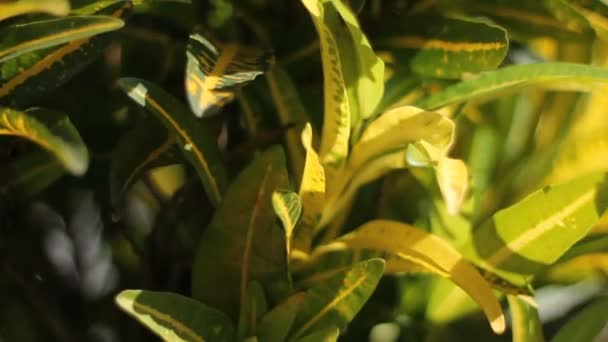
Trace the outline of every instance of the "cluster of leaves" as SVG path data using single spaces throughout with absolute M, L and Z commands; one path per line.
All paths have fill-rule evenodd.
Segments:
M 555 0 L 361 1 L 332 0 L 207 2 L 135 0 L 21 1 L 0 3 L 0 220 L 0 255 L 5 291 L 28 285 L 2 316 L 29 301 L 40 322 L 24 319 L 24 326 L 40 324 L 57 340 L 83 340 L 75 326 L 53 308 L 53 272 L 78 263 L 77 277 L 83 294 L 92 295 L 85 269 L 91 254 L 82 246 L 83 218 L 72 208 L 80 208 L 106 229 L 103 240 L 99 229 L 89 230 L 111 253 L 121 276 L 115 304 L 166 341 L 329 341 L 372 338 L 382 323 L 390 323 L 403 339 L 454 340 L 470 338 L 471 332 L 489 340 L 488 328 L 465 320 L 483 313 L 495 335 L 509 331 L 513 341 L 540 341 L 549 333 L 556 341 L 592 340 L 608 321 L 605 299 L 608 243 L 603 215 L 608 207 L 607 116 L 603 112 L 608 71 L 608 6 L 602 1 Z M 558 332 L 539 315 L 537 293 L 548 285 L 577 283 L 594 288 L 579 304 L 590 303 Z M 39 256 L 28 257 L 29 267 L 22 268 L 20 245 L 33 234 L 38 234 L 55 269 Z M 79 193 L 80 204 L 60 212 L 77 188 L 89 188 L 102 205 Z M 76 248 L 61 255 L 47 237 L 52 232 Z M 46 219 L 28 217 L 44 202 Z M 502 299 L 509 307 L 510 321 L 503 312 Z M 17 327 L 9 336 L 25 339 Z

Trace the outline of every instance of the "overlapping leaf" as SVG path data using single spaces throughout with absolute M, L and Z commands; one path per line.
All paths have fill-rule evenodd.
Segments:
M 126 290 L 117 295 L 116 302 L 119 307 L 137 320 L 165 341 L 185 342 L 220 341 L 230 342 L 235 341 L 236 337 L 231 321 L 225 314 L 189 298 L 174 293 L 139 290 Z
M 63 15 L 67 15 L 70 10 L 70 4 L 68 0 L 20 0 L 16 1 L 4 2 L 0 3 L 0 20 L 2 20 L 15 16 L 31 13 L 41 12 L 59 16 Z
M 538 312 L 538 305 L 533 297 L 522 297 L 511 295 L 507 295 L 511 316 L 511 322 L 513 334 L 512 342 L 541 342 L 545 341 Z
M 89 161 L 88 151 L 78 132 L 71 122 L 68 117 L 63 114 L 42 109 L 31 110 L 24 112 L 10 109 L 4 107 L 0 107 L 0 135 L 5 135 L 14 136 L 26 139 L 38 145 L 53 155 L 63 166 L 67 171 L 75 175 L 81 175 L 85 173 L 87 169 Z
M 235 87 L 247 83 L 262 73 L 273 61 L 272 54 L 265 50 L 233 44 L 226 44 L 218 48 L 200 34 L 194 34 L 190 36 L 187 51 L 186 86 L 187 97 L 192 111 L 199 117 L 209 115 L 229 101 L 233 99 Z
M 286 250 L 288 254 L 291 250 L 291 243 L 292 235 L 302 212 L 302 203 L 300 197 L 295 193 L 291 191 L 278 191 L 273 193 L 272 201 L 274 212 L 281 221 L 285 230 L 286 242 Z
M 2 184 L 0 191 L 4 191 L 10 188 L 10 193 L 16 194 L 24 198 L 28 198 L 40 192 L 59 178 L 65 173 L 65 169 L 59 160 L 45 151 L 32 151 L 32 152 L 5 166 L 3 171 L 0 174 L 0 184 Z
M 284 155 L 280 148 L 274 147 L 262 154 L 236 178 L 226 193 L 226 195 L 202 237 L 195 259 L 193 271 L 192 288 L 194 297 L 227 313 L 234 317 L 238 317 L 239 307 L 245 300 L 248 283 L 252 281 L 260 281 L 268 291 L 268 295 L 279 296 L 287 289 L 287 260 L 285 232 L 275 224 L 275 216 L 272 206 L 272 195 L 275 190 L 288 188 L 288 182 Z
M 298 292 L 285 300 L 263 316 L 258 327 L 257 336 L 259 341 L 272 342 L 281 342 L 285 341 L 293 324 L 300 307 L 306 296 L 304 292 Z
M 206 192 L 213 204 L 218 205 L 227 184 L 227 176 L 220 155 L 215 136 L 203 123 L 191 115 L 187 109 L 176 99 L 157 86 L 149 82 L 133 78 L 121 78 L 118 83 L 120 87 L 134 102 L 150 111 L 176 136 L 182 152 L 187 159 L 192 163 L 203 183 Z

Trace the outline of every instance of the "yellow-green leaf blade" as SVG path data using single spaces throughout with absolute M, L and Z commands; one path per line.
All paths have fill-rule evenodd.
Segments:
M 123 78 L 118 81 L 119 87 L 136 103 L 148 110 L 157 117 L 177 136 L 181 151 L 193 165 L 202 181 L 207 194 L 214 205 L 218 205 L 222 199 L 222 195 L 227 184 L 227 175 L 220 157 L 220 152 L 215 137 L 203 123 L 192 116 L 186 108 L 176 99 L 157 86 L 149 82 L 133 78 Z
M 0 31 L 0 63 L 31 51 L 52 47 L 72 41 L 119 29 L 125 24 L 121 19 L 110 16 L 75 16 L 63 18 L 52 19 L 8 26 Z
M 126 290 L 117 295 L 115 301 L 120 308 L 133 317 L 165 341 L 185 342 L 220 341 L 232 342 L 236 339 L 233 326 L 228 317 L 223 313 L 194 300 L 174 293 L 139 290 Z
M 556 261 L 571 247 L 586 235 L 608 207 L 608 186 L 605 173 L 596 173 L 564 183 L 546 187 L 533 193 L 510 207 L 499 211 L 479 227 L 464 248 L 465 254 L 469 255 L 482 267 L 518 285 L 525 284 L 531 276 Z
M 291 248 L 291 241 L 293 232 L 302 213 L 302 203 L 299 195 L 291 191 L 275 191 L 272 196 L 272 203 L 274 211 L 277 216 L 282 222 L 286 237 L 286 249 L 289 254 Z
M 5 135 L 14 136 L 26 139 L 38 145 L 53 155 L 63 166 L 67 171 L 75 175 L 81 175 L 85 173 L 87 169 L 89 161 L 89 157 L 87 149 L 78 132 L 71 122 L 68 117 L 63 114 L 42 109 L 36 109 L 23 112 L 3 107 L 0 107 L 0 135 Z
M 294 340 L 300 337 L 315 331 L 331 327 L 343 327 L 350 322 L 365 303 L 374 290 L 383 273 L 385 262 L 381 259 L 371 259 L 355 265 L 351 268 L 341 272 L 320 284 L 315 285 L 306 292 L 306 297 L 296 318 L 290 340 Z
M 416 106 L 430 110 L 453 104 L 474 100 L 486 99 L 498 96 L 508 91 L 531 85 L 559 85 L 576 86 L 575 90 L 580 90 L 582 86 L 588 86 L 598 82 L 608 82 L 608 69 L 594 66 L 572 63 L 550 62 L 503 67 L 494 71 L 485 72 L 475 77 L 450 86 L 438 93 L 422 99 L 418 102 Z
M 68 0 L 21 0 L 14 2 L 4 2 L 0 3 L 0 20 L 24 14 L 40 12 L 58 16 L 68 15 L 70 8 L 70 4 Z
M 258 327 L 257 334 L 259 341 L 270 342 L 281 342 L 285 341 L 296 317 L 296 315 L 300 307 L 306 296 L 304 292 L 298 292 L 285 300 L 263 316 Z
M 513 342 L 541 342 L 545 341 L 543 336 L 542 325 L 538 313 L 538 305 L 533 297 L 528 297 L 511 295 L 507 295 L 511 315 L 511 319 Z

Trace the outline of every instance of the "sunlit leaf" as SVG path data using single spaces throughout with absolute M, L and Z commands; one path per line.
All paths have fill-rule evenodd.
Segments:
M 199 245 L 193 268 L 192 290 L 194 297 L 229 314 L 233 317 L 238 317 L 240 303 L 244 303 L 249 282 L 260 281 L 270 296 L 280 296 L 287 288 L 287 259 L 285 233 L 275 222 L 276 218 L 272 206 L 272 195 L 275 190 L 288 188 L 288 182 L 284 155 L 280 148 L 274 147 L 259 156 L 236 178 L 227 191 L 224 199 L 218 208 L 211 222 L 205 231 Z
M 371 259 L 355 265 L 349 269 L 339 272 L 329 279 L 310 288 L 306 293 L 306 297 L 297 315 L 290 337 L 293 340 L 319 330 L 338 327 L 343 328 L 357 313 L 365 303 L 374 290 L 383 273 L 384 263 L 383 259 Z
M 510 207 L 499 211 L 477 228 L 473 236 L 464 248 L 465 254 L 471 256 L 478 265 L 518 285 L 525 284 L 531 276 L 556 261 L 571 247 L 586 235 L 608 207 L 608 186 L 605 173 L 595 173 L 559 185 L 549 186 L 537 191 Z
M 67 15 L 70 10 L 70 4 L 68 0 L 20 0 L 18 1 L 0 2 L 0 20 L 24 14 L 40 12 L 58 16 Z
M 185 342 L 204 341 L 222 341 L 231 342 L 236 340 L 234 329 L 228 317 L 223 313 L 194 300 L 180 295 L 166 292 L 157 292 L 141 290 L 126 290 L 117 295 L 116 302 L 120 308 L 143 324 L 149 329 L 165 341 Z
M 539 317 L 537 304 L 533 297 L 523 297 L 511 295 L 507 295 L 510 310 L 512 331 L 513 336 L 512 341 L 515 342 L 542 342 L 546 340 L 543 338 L 542 324 Z
M 197 120 L 179 101 L 159 87 L 149 82 L 133 78 L 123 78 L 118 81 L 119 87 L 136 103 L 153 113 L 178 139 L 179 148 L 187 159 L 192 163 L 203 183 L 207 194 L 214 205 L 219 204 L 227 184 L 227 177 L 216 141 L 215 137 L 202 121 Z
M 286 240 L 286 250 L 289 254 L 291 250 L 291 241 L 293 232 L 302 212 L 302 203 L 298 194 L 290 191 L 275 191 L 272 196 L 272 203 L 274 211 L 277 216 L 281 221 L 285 230 Z
M 273 57 L 268 51 L 244 46 L 229 44 L 219 47 L 215 46 L 200 34 L 194 34 L 190 36 L 187 51 L 186 86 L 187 97 L 192 111 L 199 117 L 209 115 L 213 110 L 221 107 L 227 102 L 234 98 L 234 87 L 245 84 L 264 72 L 267 67 L 273 62 Z
M 484 100 L 496 97 L 508 91 L 512 91 L 525 86 L 536 85 L 545 85 L 550 86 L 559 85 L 571 87 L 575 90 L 584 90 L 594 83 L 603 82 L 608 82 L 608 69 L 589 65 L 570 63 L 552 62 L 510 66 L 482 73 L 477 76 L 448 87 L 438 93 L 421 99 L 416 106 L 430 110 L 439 108 L 449 105 L 474 100 Z
M 125 24 L 121 19 L 110 16 L 74 16 L 70 17 L 45 20 L 13 25 L 3 28 L 0 32 L 0 63 L 31 51 L 52 47 L 72 41 L 89 37 L 121 28 Z
M 81 175 L 85 173 L 87 169 L 89 161 L 89 157 L 87 149 L 78 132 L 71 122 L 68 117 L 63 114 L 42 109 L 35 109 L 24 112 L 0 107 L 0 135 L 5 135 L 14 136 L 26 139 L 38 145 L 53 155 L 64 167 L 69 172 L 75 175 Z

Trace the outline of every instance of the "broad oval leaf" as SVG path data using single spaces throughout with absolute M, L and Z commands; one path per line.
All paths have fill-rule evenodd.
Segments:
M 599 82 L 608 82 L 608 69 L 589 65 L 559 62 L 551 62 L 509 66 L 493 71 L 484 72 L 477 76 L 448 87 L 442 91 L 424 98 L 417 102 L 416 106 L 430 110 L 437 109 L 449 105 L 474 100 L 485 100 L 525 86 L 534 85 L 557 85 L 576 86 L 575 90 L 583 90 L 579 87 Z
M 76 40 L 115 30 L 123 27 L 124 23 L 121 19 L 110 16 L 74 16 L 64 18 L 52 19 L 12 25 L 0 30 L 0 63 L 7 60 L 32 51 L 51 47 L 70 42 Z
M 495 25 L 475 21 L 434 16 L 417 15 L 410 17 L 401 17 L 395 22 L 383 23 L 381 30 L 374 38 L 377 48 L 394 53 L 397 57 L 396 62 L 408 63 L 414 73 L 422 76 L 440 78 L 459 78 L 468 73 L 476 73 L 497 68 L 505 57 L 508 49 L 508 40 L 505 30 Z
M 156 85 L 143 80 L 132 78 L 123 78 L 118 81 L 119 87 L 136 103 L 153 113 L 177 137 L 180 149 L 184 155 L 192 164 L 196 170 L 212 203 L 217 206 L 220 202 L 227 183 L 227 175 L 222 162 L 215 137 L 205 125 L 190 114 L 188 110 L 176 99 Z
M 284 231 L 275 224 L 275 216 L 272 206 L 272 195 L 275 190 L 288 188 L 288 182 L 284 154 L 280 148 L 273 147 L 256 158 L 236 179 L 227 190 L 225 198 L 217 209 L 211 222 L 203 234 L 194 262 L 192 281 L 192 289 L 194 297 L 229 314 L 233 317 L 238 317 L 239 308 L 245 300 L 248 283 L 252 281 L 260 281 L 270 295 L 279 296 L 284 293 L 288 285 L 286 244 Z
M 70 10 L 70 4 L 68 0 L 18 0 L 20 1 L 2 2 L 0 4 L 0 20 L 2 20 L 15 16 L 31 13 L 35 13 L 39 12 L 59 16 L 67 15 Z
M 215 46 L 200 34 L 194 34 L 190 36 L 187 51 L 186 86 L 187 97 L 191 108 L 197 117 L 202 117 L 208 115 L 234 98 L 234 87 L 245 84 L 264 72 L 273 61 L 273 55 L 265 50 L 233 44 L 227 44 L 220 47 Z
M 500 305 L 489 284 L 469 262 L 453 247 L 437 236 L 403 223 L 385 220 L 375 220 L 367 223 L 332 243 L 319 247 L 315 253 L 323 253 L 323 249 L 330 250 L 343 246 L 355 250 L 370 250 L 383 253 L 389 253 L 421 266 L 430 271 L 449 279 L 461 288 L 475 300 L 485 313 L 494 331 L 501 334 L 505 329 L 505 320 Z M 387 269 L 397 270 L 400 268 L 387 264 Z M 390 263 L 390 258 L 386 260 Z M 410 271 L 409 267 L 405 271 Z
M 571 247 L 586 235 L 608 207 L 608 184 L 605 173 L 594 173 L 559 185 L 549 186 L 537 191 L 515 204 L 498 212 L 476 229 L 471 239 L 463 248 L 465 254 L 471 256 L 478 265 L 517 285 L 525 285 L 531 276 L 559 259 Z
M 608 320 L 608 310 L 605 309 L 608 307 L 608 298 L 605 297 L 597 299 L 585 307 L 564 325 L 551 340 L 551 342 L 587 341 L 599 341 L 597 338 L 605 327 Z
M 66 170 L 74 175 L 82 175 L 86 172 L 89 161 L 89 157 L 87 149 L 78 132 L 71 122 L 68 117 L 61 113 L 51 111 L 42 109 L 35 109 L 23 112 L 3 107 L 0 107 L 0 135 L 7 135 L 14 136 L 26 139 L 38 145 L 53 155 L 63 166 Z
M 165 341 L 186 342 L 220 341 L 232 342 L 236 340 L 234 329 L 230 320 L 225 314 L 189 298 L 174 293 L 139 290 L 125 290 L 118 294 L 115 300 L 119 307 Z
M 297 315 L 289 340 L 292 341 L 316 331 L 334 327 L 342 328 L 351 321 L 372 294 L 383 273 L 385 262 L 381 259 L 372 259 L 356 264 L 351 268 L 338 273 L 325 281 L 310 288 L 306 293 L 306 297 Z
M 340 1 L 332 0 L 301 0 L 311 16 L 319 36 L 324 77 L 324 120 L 320 154 L 321 159 L 324 164 L 337 166 L 347 157 L 351 129 L 355 130 L 356 135 L 362 121 L 372 115 L 381 100 L 384 86 L 384 65 L 381 59 L 376 56 L 367 39 L 360 29 L 356 17 L 348 7 Z

